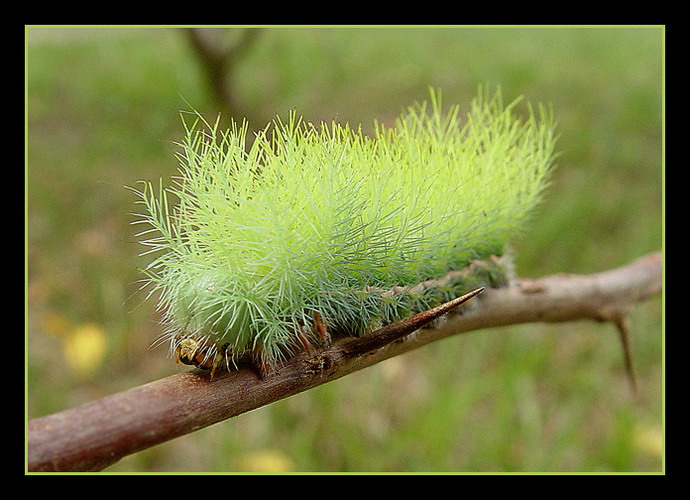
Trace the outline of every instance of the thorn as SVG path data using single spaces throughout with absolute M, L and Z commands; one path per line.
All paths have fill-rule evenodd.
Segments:
M 628 316 L 624 314 L 620 314 L 613 317 L 612 320 L 616 326 L 623 349 L 626 373 L 633 392 L 636 396 L 638 393 L 638 387 L 636 373 L 634 368 L 630 329 L 630 322 Z
M 423 327 L 458 306 L 468 301 L 486 289 L 486 287 L 482 287 L 450 301 L 428 310 L 419 313 L 381 328 L 364 337 L 359 338 L 353 342 L 348 350 L 353 354 L 369 352 L 375 349 L 383 347 Z

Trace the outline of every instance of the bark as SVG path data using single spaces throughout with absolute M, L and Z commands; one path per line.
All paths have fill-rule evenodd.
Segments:
M 377 336 L 339 339 L 329 346 L 296 355 L 267 377 L 261 378 L 251 366 L 240 366 L 236 372 L 218 374 L 211 379 L 208 374 L 197 370 L 181 373 L 51 415 L 31 420 L 28 425 L 28 471 L 100 471 L 125 456 L 336 379 L 389 358 L 455 334 L 513 324 L 533 322 L 559 322 L 587 319 L 615 322 L 627 349 L 627 314 L 636 303 L 660 292 L 662 288 L 662 254 L 658 252 L 616 269 L 591 275 L 558 274 L 538 279 L 522 279 L 506 288 L 486 290 L 469 304 L 473 307 L 456 309 L 445 315 L 440 325 L 436 322 L 429 328 L 428 321 L 458 305 L 458 299 L 440 307 L 381 330 L 382 342 L 371 341 Z

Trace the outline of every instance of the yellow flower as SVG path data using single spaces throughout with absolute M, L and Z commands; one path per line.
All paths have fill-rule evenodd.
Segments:
M 90 323 L 79 325 L 72 329 L 64 339 L 63 348 L 64 355 L 68 365 L 78 377 L 90 377 L 100 365 L 106 351 L 107 341 L 105 333 L 102 327 L 96 324 Z
M 285 455 L 282 451 L 274 449 L 265 449 L 246 454 L 241 461 L 241 466 L 244 471 L 251 472 L 263 472 L 270 473 L 289 472 L 293 470 L 294 465 L 289 457 Z
M 640 452 L 657 457 L 661 457 L 663 452 L 663 437 L 661 429 L 655 426 L 640 426 L 635 429 L 633 438 L 635 446 Z

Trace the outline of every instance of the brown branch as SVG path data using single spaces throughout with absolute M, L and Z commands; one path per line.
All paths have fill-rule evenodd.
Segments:
M 450 335 L 491 327 L 530 322 L 557 322 L 587 319 L 619 322 L 636 303 L 658 293 L 662 286 L 662 257 L 660 251 L 614 270 L 588 275 L 559 274 L 535 280 L 521 279 L 508 288 L 487 290 L 473 302 L 475 307 L 464 309 L 461 314 L 449 314 L 441 326 L 418 330 L 383 347 L 375 346 L 368 350 L 361 348 L 370 341 L 370 337 L 342 339 L 325 348 L 293 357 L 270 376 L 261 380 L 249 366 L 211 378 L 198 371 L 184 372 L 51 415 L 29 421 L 28 471 L 88 471 L 101 470 L 125 456 L 306 390 Z

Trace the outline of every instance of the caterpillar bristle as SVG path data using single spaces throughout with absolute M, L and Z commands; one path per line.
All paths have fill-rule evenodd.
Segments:
M 552 164 L 555 139 L 551 114 L 541 108 L 523 120 L 514 115 L 514 103 L 505 107 L 499 90 L 493 98 L 480 90 L 463 123 L 457 105 L 444 114 L 440 108 L 440 95 L 431 94 L 431 104 L 409 108 L 390 129 L 377 125 L 373 137 L 364 136 L 361 129 L 334 123 L 318 127 L 291 113 L 287 121 L 277 118 L 247 146 L 248 125 L 235 123 L 225 132 L 201 118 L 187 130 L 180 154 L 181 170 L 172 187 L 145 185 L 135 192 L 146 209 L 141 221 L 152 227 L 139 233 L 149 252 L 160 252 L 145 269 L 153 291 L 160 292 L 159 308 L 163 313 L 165 331 L 151 346 L 168 342 L 175 361 L 215 373 L 222 368 L 232 369 L 240 359 L 251 358 L 262 377 L 291 355 L 325 345 L 338 336 L 361 336 L 484 286 L 502 286 L 510 281 L 510 268 L 502 261 L 508 241 L 520 231 L 532 208 L 539 202 Z

